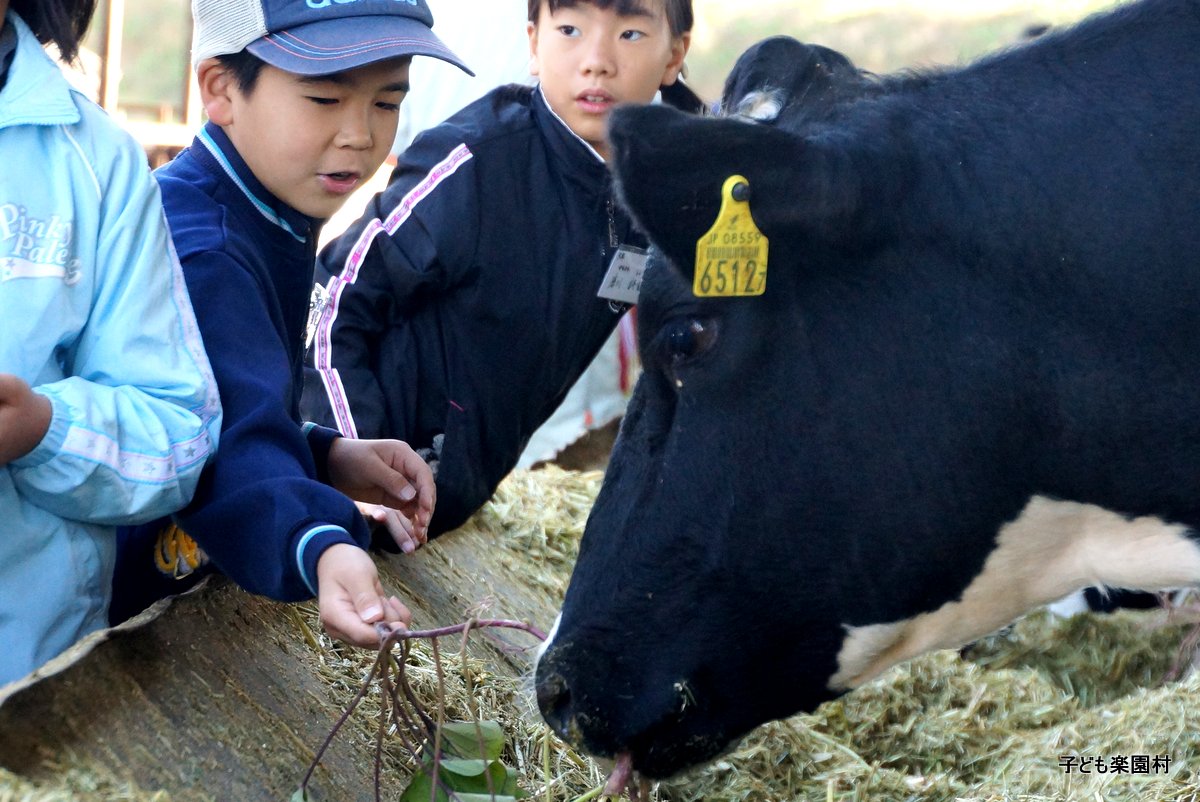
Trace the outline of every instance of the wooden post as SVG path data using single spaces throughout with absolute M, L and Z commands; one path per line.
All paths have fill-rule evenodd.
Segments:
M 203 123 L 203 109 L 195 76 L 192 68 L 191 57 L 195 45 L 193 28 L 193 34 L 189 40 L 190 46 L 185 60 L 184 79 L 184 123 L 189 131 L 197 131 Z
M 118 105 L 119 84 L 121 79 L 122 35 L 125 4 L 125 0 L 105 0 L 104 27 L 101 45 L 101 58 L 99 96 L 99 104 L 110 113 L 115 113 Z

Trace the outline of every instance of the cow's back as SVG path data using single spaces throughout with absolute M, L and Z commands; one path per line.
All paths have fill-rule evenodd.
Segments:
M 1157 261 L 1155 253 L 1171 254 L 1179 242 L 1192 242 L 1199 227 L 1192 224 L 1200 210 L 1200 136 L 1200 10 L 1194 0 L 1150 0 L 1045 36 L 956 71 L 883 79 L 885 91 L 842 106 L 832 122 L 802 134 L 845 140 L 860 148 L 900 160 L 877 178 L 883 192 L 901 186 L 909 197 L 896 199 L 896 234 L 940 224 L 938 233 L 982 250 L 1035 247 L 1037 253 L 1053 254 L 1056 248 L 1100 258 L 1086 263 Z M 1150 255 L 1126 247 L 1159 243 Z M 896 171 L 918 180 L 895 179 Z M 878 204 L 873 211 L 884 214 L 888 207 Z

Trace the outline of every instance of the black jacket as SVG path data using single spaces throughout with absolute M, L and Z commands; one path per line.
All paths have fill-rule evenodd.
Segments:
M 596 296 L 617 245 L 646 246 L 615 204 L 606 164 L 550 110 L 538 88 L 503 87 L 472 104 L 441 125 L 422 134 L 401 157 L 387 189 L 372 200 L 361 219 L 322 252 L 317 265 L 318 305 L 302 411 L 305 417 L 360 438 L 395 437 L 417 448 L 432 447 L 435 435 L 445 434 L 438 461 L 434 534 L 457 527 L 484 503 L 517 461 L 531 434 L 551 415 L 617 324 L 622 310 Z

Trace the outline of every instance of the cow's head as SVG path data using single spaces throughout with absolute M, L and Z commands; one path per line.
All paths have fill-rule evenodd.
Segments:
M 994 338 L 985 321 L 994 291 L 979 291 L 990 274 L 947 269 L 944 241 L 923 233 L 923 212 L 939 202 L 910 177 L 916 167 L 877 151 L 881 137 L 818 125 L 803 132 L 731 119 L 699 119 L 662 107 L 620 108 L 612 116 L 613 169 L 623 201 L 658 249 L 645 276 L 639 307 L 639 344 L 644 367 L 588 525 L 558 626 L 538 666 L 539 703 L 545 717 L 565 738 L 597 755 L 630 756 L 636 771 L 660 778 L 713 758 L 756 725 L 816 707 L 905 658 L 986 633 L 1060 592 L 1059 584 L 1038 585 L 1032 596 L 1006 592 L 1007 569 L 985 572 L 1002 524 L 1019 518 L 1032 495 L 1028 445 L 1015 422 L 1025 407 L 1005 377 L 1021 369 L 1022 351 Z M 770 244 L 765 293 L 755 297 L 710 298 L 695 295 L 697 243 L 715 223 L 728 179 L 744 177 L 752 216 Z M 1035 571 L 1048 561 L 1028 552 L 1036 537 L 1018 535 L 1009 564 Z M 967 598 L 978 580 L 987 587 Z
M 728 119 L 701 120 L 657 106 L 615 111 L 611 126 L 615 172 L 625 204 L 657 246 L 639 303 L 639 335 L 644 371 L 628 409 L 603 488 L 590 518 L 559 626 L 538 667 L 539 702 L 544 715 L 564 737 L 598 755 L 632 754 L 635 770 L 660 778 L 711 758 L 763 721 L 810 709 L 848 687 L 839 662 L 848 625 L 889 618 L 874 615 L 887 601 L 887 551 L 871 553 L 863 541 L 841 537 L 861 483 L 878 479 L 858 473 L 860 455 L 850 448 L 829 460 L 830 403 L 820 364 L 809 352 L 801 294 L 823 294 L 819 282 L 803 282 L 804 264 L 823 248 L 870 248 L 865 226 L 849 245 L 841 233 L 858 212 L 862 186 L 851 165 L 809 148 L 803 139 L 777 128 Z M 696 243 L 716 219 L 725 180 L 735 173 L 747 178 L 752 214 L 771 245 L 765 294 L 757 297 L 701 300 L 692 293 Z

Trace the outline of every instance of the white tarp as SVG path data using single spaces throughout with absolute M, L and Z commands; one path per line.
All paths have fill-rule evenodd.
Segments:
M 433 58 L 415 58 L 410 69 L 410 80 L 413 90 L 402 106 L 395 148 L 397 152 L 407 146 L 418 133 L 439 123 L 461 108 L 497 86 L 510 83 L 530 83 L 528 38 L 526 32 L 527 0 L 427 0 L 434 17 L 434 31 L 475 73 L 474 79 L 448 63 Z

